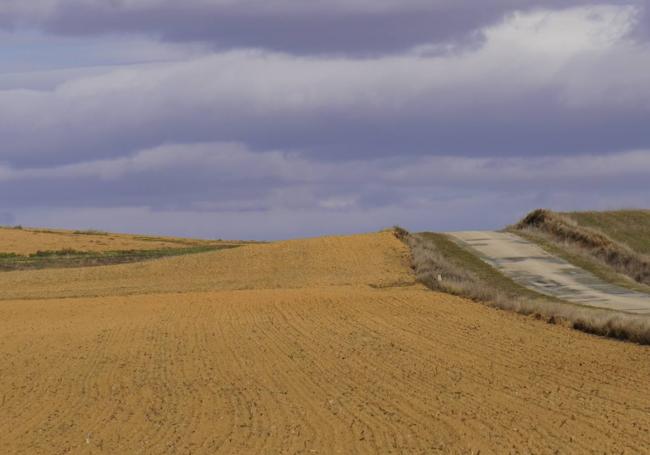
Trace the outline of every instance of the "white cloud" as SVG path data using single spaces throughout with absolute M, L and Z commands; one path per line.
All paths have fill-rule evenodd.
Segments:
M 405 159 L 399 156 L 369 160 L 360 160 L 325 162 L 311 159 L 299 154 L 279 151 L 253 152 L 240 143 L 207 143 L 190 145 L 167 145 L 141 151 L 127 157 L 84 162 L 54 167 L 17 169 L 0 165 L 0 182 L 43 179 L 59 179 L 63 181 L 77 179 L 98 179 L 106 181 L 119 181 L 127 179 L 140 179 L 142 175 L 154 175 L 166 172 L 186 172 L 187 179 L 211 179 L 215 181 L 250 182 L 258 181 L 284 185 L 342 185 L 359 186 L 376 184 L 409 187 L 445 185 L 479 186 L 492 184 L 509 185 L 559 183 L 573 184 L 578 181 L 595 181 L 601 179 L 622 179 L 643 176 L 650 178 L 650 150 L 641 150 L 603 155 L 592 155 L 521 157 L 485 157 L 477 158 L 456 156 L 416 157 Z M 338 196 L 321 200 L 320 205 L 325 208 L 340 208 L 353 206 L 358 197 Z
M 327 117 L 339 122 L 362 120 L 386 124 L 427 119 L 434 123 L 456 118 L 459 125 L 477 109 L 495 108 L 494 115 L 512 115 L 532 98 L 540 103 L 531 109 L 582 109 L 594 106 L 637 109 L 650 106 L 650 82 L 644 77 L 650 70 L 650 48 L 628 42 L 624 37 L 630 26 L 635 9 L 609 6 L 518 14 L 486 31 L 487 40 L 481 48 L 458 55 L 426 56 L 416 52 L 404 55 L 364 59 L 323 57 L 314 58 L 259 51 L 230 51 L 166 64 L 131 66 L 96 75 L 81 75 L 58 85 L 54 91 L 0 90 L 0 131 L 6 144 L 2 154 L 27 155 L 58 154 L 66 160 L 107 150 L 105 145 L 120 137 L 121 153 L 129 153 L 145 144 L 169 142 L 168 131 L 188 140 L 245 140 L 261 131 L 275 129 L 279 136 L 291 137 L 294 125 L 313 129 Z M 552 95 L 538 100 L 540 91 Z M 613 71 L 611 64 L 621 65 Z

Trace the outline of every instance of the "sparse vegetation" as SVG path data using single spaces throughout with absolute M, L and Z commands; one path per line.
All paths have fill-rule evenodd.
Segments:
M 581 306 L 565 302 L 539 294 L 515 283 L 459 246 L 442 234 L 427 233 L 411 234 L 400 228 L 395 230 L 396 236 L 406 242 L 412 252 L 412 265 L 418 280 L 431 289 L 472 299 L 500 309 L 508 310 L 542 319 L 550 323 L 559 324 L 593 334 L 645 344 L 650 344 L 650 317 L 631 315 Z
M 88 229 L 84 230 L 77 230 L 73 231 L 73 234 L 82 235 L 100 235 L 104 236 L 109 234 L 107 232 L 93 229 Z
M 54 250 L 44 250 L 46 251 L 39 250 L 35 253 L 30 254 L 29 257 L 55 257 L 53 256 L 61 257 L 65 257 L 77 255 L 88 255 L 93 253 L 80 251 L 70 248 L 64 248 L 66 249 Z
M 613 239 L 603 232 L 595 228 L 582 226 L 572 217 L 543 209 L 539 209 L 532 212 L 510 229 L 540 243 L 552 244 L 560 250 L 565 250 L 570 254 L 583 258 L 582 266 L 596 274 L 602 274 L 602 270 L 589 265 L 589 260 L 595 261 L 602 266 L 606 266 L 617 273 L 625 275 L 642 285 L 650 286 L 650 257 L 635 251 L 627 245 Z M 612 281 L 611 277 L 606 277 L 608 281 Z
M 140 262 L 159 258 L 199 253 L 237 247 L 239 245 L 218 245 L 195 246 L 178 248 L 166 248 L 147 250 L 91 251 L 78 251 L 70 248 L 48 251 L 40 251 L 27 255 L 20 255 L 13 253 L 0 253 L 0 271 L 7 271 L 52 268 L 86 267 Z

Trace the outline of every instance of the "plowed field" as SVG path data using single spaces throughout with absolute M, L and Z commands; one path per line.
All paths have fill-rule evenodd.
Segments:
M 650 348 L 599 338 L 424 289 L 413 282 L 405 247 L 389 233 L 286 242 L 122 266 L 0 274 L 0 334 L 0 454 L 127 453 L 158 454 L 267 453 L 602 453 L 645 453 L 650 445 Z

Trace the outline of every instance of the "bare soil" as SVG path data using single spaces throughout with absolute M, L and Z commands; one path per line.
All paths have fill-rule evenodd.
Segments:
M 650 445 L 650 395 L 646 392 L 650 370 L 650 348 L 592 336 L 426 289 L 414 281 L 406 246 L 388 233 L 245 246 L 230 250 L 136 264 L 92 268 L 4 273 L 0 286 L 0 382 L 0 454 L 125 453 L 160 454 L 367 453 L 643 453 Z

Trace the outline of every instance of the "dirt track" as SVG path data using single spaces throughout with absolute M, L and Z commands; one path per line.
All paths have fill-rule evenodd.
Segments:
M 302 241 L 247 247 L 237 261 L 234 250 L 224 252 L 233 271 L 246 264 L 258 271 L 269 268 L 247 291 L 233 274 L 215 279 L 219 286 L 230 283 L 231 290 L 214 290 L 132 295 L 0 302 L 0 454 L 124 453 L 163 454 L 174 453 L 477 453 L 641 453 L 650 446 L 650 398 L 646 392 L 650 371 L 650 348 L 598 338 L 427 290 L 413 283 L 406 265 L 403 245 L 386 233 L 368 236 Z M 256 264 L 270 253 L 302 258 L 300 263 Z M 326 262 L 340 255 L 341 266 L 332 265 L 328 276 Z M 158 269 L 152 276 L 170 276 Z M 150 265 L 131 265 L 134 271 Z M 88 291 L 74 286 L 73 292 Z
M 486 262 L 493 266 L 510 278 L 520 284 L 541 293 L 579 304 L 637 314 L 650 314 L 650 295 L 625 289 L 606 282 L 558 257 L 552 255 L 537 245 L 514 234 L 488 231 L 467 231 L 448 234 L 461 244 L 473 251 Z

